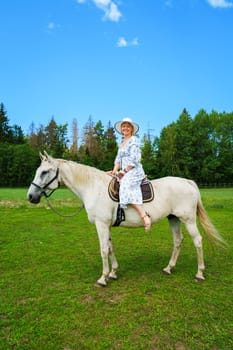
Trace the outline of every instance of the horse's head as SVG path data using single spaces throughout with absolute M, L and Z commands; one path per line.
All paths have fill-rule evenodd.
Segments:
M 41 164 L 36 171 L 35 177 L 28 190 L 27 197 L 30 202 L 35 204 L 39 203 L 42 195 L 48 197 L 51 193 L 50 191 L 56 190 L 59 186 L 59 170 L 57 161 L 45 152 L 44 151 L 44 155 L 40 153 L 41 160 Z

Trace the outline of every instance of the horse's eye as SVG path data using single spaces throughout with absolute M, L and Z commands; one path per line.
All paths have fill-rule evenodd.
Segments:
M 42 178 L 49 172 L 47 171 L 42 171 L 40 177 L 41 175 L 41 179 Z

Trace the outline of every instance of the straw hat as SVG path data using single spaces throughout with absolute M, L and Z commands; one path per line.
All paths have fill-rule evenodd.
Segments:
M 136 134 L 137 133 L 139 129 L 139 125 L 135 123 L 129 118 L 123 118 L 122 120 L 115 123 L 114 127 L 117 132 L 121 134 L 122 134 L 121 127 L 123 123 L 128 123 L 132 125 L 133 127 L 133 134 Z

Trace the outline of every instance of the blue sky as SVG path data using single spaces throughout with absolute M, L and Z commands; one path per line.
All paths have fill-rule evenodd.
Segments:
M 205 111 L 233 112 L 233 1 L 227 0 L 39 0 L 0 0 L 0 41 L 1 45 L 0 64 L 0 102 L 4 103 L 10 123 L 20 125 L 24 132 L 28 132 L 30 124 L 34 121 L 35 126 L 47 125 L 53 115 L 58 124 L 68 123 L 70 135 L 73 118 L 77 119 L 80 133 L 90 114 L 94 122 L 101 120 L 106 128 L 109 121 L 113 124 L 127 115 L 140 125 L 140 136 L 149 130 L 152 135 L 159 136 L 161 129 L 177 119 L 185 107 L 193 118 L 202 107 Z

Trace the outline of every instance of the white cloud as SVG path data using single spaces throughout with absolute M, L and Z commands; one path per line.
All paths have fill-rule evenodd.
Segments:
M 55 27 L 55 23 L 53 22 L 49 22 L 47 26 L 48 31 L 49 30 L 53 30 Z
M 138 44 L 138 38 L 134 38 L 133 40 L 129 41 L 124 38 L 125 37 L 120 37 L 117 42 L 117 47 L 125 47 L 134 46 L 138 46 L 139 42 Z
M 207 1 L 212 7 L 219 8 L 228 8 L 233 7 L 233 3 L 227 0 L 207 0 Z
M 166 6 L 171 7 L 172 7 L 173 3 L 173 1 L 171 0 L 166 0 L 165 3 Z
M 125 38 L 124 37 L 120 37 L 117 42 L 117 46 L 120 47 L 126 47 L 127 46 L 127 42 Z
M 47 32 L 50 33 L 56 29 L 61 27 L 60 26 L 60 25 L 55 23 L 51 21 L 51 22 L 48 23 L 46 29 Z
M 91 0 L 95 3 L 96 3 L 97 6 L 107 6 L 113 1 L 109 0 Z
M 110 0 L 91 0 L 96 6 L 104 12 L 104 16 L 103 19 L 109 20 L 111 21 L 118 22 L 120 19 L 122 15 L 119 9 L 117 4 L 114 1 Z M 77 3 L 82 4 L 80 3 L 84 3 L 88 0 L 77 0 Z
M 111 20 L 115 22 L 118 22 L 120 18 L 122 15 L 118 9 L 117 5 L 115 3 L 111 2 L 108 8 L 104 9 L 105 13 L 105 18 Z

